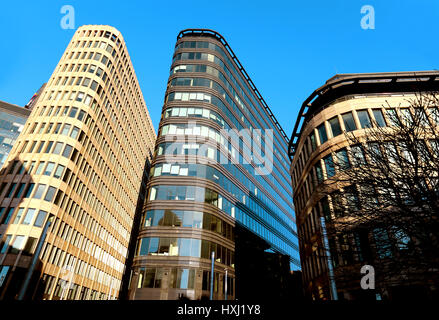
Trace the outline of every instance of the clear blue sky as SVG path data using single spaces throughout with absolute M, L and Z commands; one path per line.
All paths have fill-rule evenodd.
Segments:
M 0 5 L 0 28 L 1 32 L 0 53 L 0 100 L 24 106 L 40 85 L 48 80 L 75 30 L 63 30 L 60 26 L 61 6 L 68 4 L 75 8 L 75 27 L 86 24 L 106 24 L 118 28 L 124 36 L 139 82 L 156 129 L 159 121 L 173 50 L 178 32 L 186 28 L 208 28 L 216 30 L 225 37 L 278 119 L 286 133 L 290 135 L 301 104 L 311 92 L 337 73 L 428 70 L 439 69 L 439 44 L 438 40 L 439 0 L 380 0 L 284 1 L 230 1 L 226 0 L 208 1 L 129 1 L 2 1 Z M 360 25 L 362 15 L 360 11 L 363 5 L 372 5 L 375 10 L 375 30 L 363 30 Z

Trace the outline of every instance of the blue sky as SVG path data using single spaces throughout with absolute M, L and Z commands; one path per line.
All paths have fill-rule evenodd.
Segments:
M 224 36 L 244 66 L 287 134 L 291 134 L 301 103 L 317 88 L 336 73 L 431 70 L 438 69 L 439 44 L 437 40 L 439 12 L 439 0 L 359 1 L 355 0 L 309 1 L 230 1 L 226 0 L 208 1 L 129 1 L 3 1 L 0 5 L 0 27 L 2 38 L 0 45 L 0 100 L 24 106 L 40 85 L 48 80 L 74 32 L 60 28 L 61 15 L 60 10 L 63 5 L 72 5 L 75 10 L 75 27 L 86 24 L 106 24 L 118 28 L 124 36 L 147 105 L 156 130 L 159 122 L 170 64 L 177 34 L 181 30 L 187 28 L 207 28 L 216 30 Z M 361 9 L 363 5 L 372 5 L 375 10 L 375 30 L 363 30 L 359 24 L 362 18 Z

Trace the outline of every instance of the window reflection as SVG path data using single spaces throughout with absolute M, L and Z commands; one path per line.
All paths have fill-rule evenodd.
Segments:
M 219 218 L 211 214 L 195 211 L 188 211 L 167 209 L 165 210 L 149 210 L 147 211 L 144 223 L 144 227 L 155 226 L 189 227 L 213 231 L 231 240 L 234 240 L 234 230 L 232 226 Z
M 211 260 L 211 252 L 215 252 L 216 261 L 220 263 L 228 265 L 234 268 L 234 251 L 211 241 L 206 240 L 189 238 L 147 237 L 138 241 L 137 248 L 137 256 L 155 255 L 166 256 L 184 256 L 201 258 Z

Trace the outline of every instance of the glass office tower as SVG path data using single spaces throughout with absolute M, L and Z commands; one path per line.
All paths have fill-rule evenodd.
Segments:
M 23 128 L 30 113 L 30 110 L 19 106 L 0 101 L 0 168 L 5 161 L 15 142 Z
M 256 291 L 263 289 L 256 278 L 248 279 L 248 275 L 258 273 L 274 274 L 275 268 L 285 275 L 292 269 L 300 269 L 295 220 L 293 210 L 287 151 L 288 139 L 241 64 L 223 37 L 213 30 L 192 29 L 179 32 L 171 66 L 148 188 L 147 202 L 143 212 L 131 277 L 129 299 L 202 299 L 210 296 L 212 278 L 213 299 L 230 299 L 246 296 L 245 291 L 256 285 Z M 214 275 L 210 274 L 212 253 L 214 253 Z M 267 269 L 256 269 L 263 266 Z

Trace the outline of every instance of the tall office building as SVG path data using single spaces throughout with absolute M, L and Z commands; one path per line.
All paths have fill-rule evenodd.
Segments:
M 25 126 L 15 144 L 0 175 L 0 233 L 1 237 L 0 256 L 0 299 L 22 298 L 45 299 L 113 299 L 118 298 L 135 213 L 139 200 L 139 192 L 147 176 L 146 172 L 155 141 L 155 133 L 123 38 L 119 31 L 109 26 L 90 25 L 78 28 L 34 107 Z
M 408 72 L 336 75 L 315 91 L 304 101 L 298 116 L 289 145 L 289 154 L 292 159 L 291 173 L 299 239 L 304 289 L 307 297 L 316 300 L 377 298 L 390 298 L 400 296 L 416 295 L 434 285 L 434 279 L 423 279 L 419 282 L 412 282 L 411 275 L 397 274 L 387 281 L 375 281 L 375 290 L 363 290 L 359 284 L 363 274 L 359 272 L 364 265 L 374 265 L 376 277 L 382 276 L 392 259 L 404 257 L 402 246 L 396 242 L 396 226 L 387 226 L 394 233 L 376 233 L 384 225 L 375 225 L 375 229 L 363 227 L 355 229 L 356 223 L 365 225 L 366 218 L 345 221 L 345 212 L 351 208 L 355 211 L 370 209 L 369 214 L 376 214 L 373 208 L 385 207 L 386 201 L 378 196 L 387 194 L 383 190 L 375 189 L 375 196 L 366 197 L 366 188 L 376 188 L 373 169 L 365 174 L 365 179 L 370 179 L 370 185 L 354 185 L 356 180 L 352 181 L 341 180 L 346 170 L 354 170 L 360 162 L 366 169 L 379 158 L 372 159 L 364 152 L 365 148 L 381 148 L 377 152 L 384 155 L 384 163 L 391 163 L 397 158 L 403 159 L 405 150 L 394 144 L 399 139 L 390 140 L 390 135 L 383 141 L 368 141 L 361 147 L 359 141 L 374 137 L 371 132 L 381 130 L 388 132 L 398 119 L 409 118 L 413 112 L 419 112 L 410 104 L 410 100 L 416 98 L 421 93 L 438 92 L 439 72 L 435 71 Z M 439 109 L 433 105 L 428 110 L 429 120 L 432 127 L 439 124 Z M 402 181 L 397 180 L 398 186 L 400 195 L 404 187 Z M 382 185 L 386 179 L 393 179 L 395 175 L 382 176 Z M 426 138 L 426 143 L 433 147 L 434 141 Z M 350 232 L 336 230 L 345 226 Z M 392 157 L 388 152 L 394 148 L 395 153 Z M 335 226 L 330 233 L 327 226 Z M 348 138 L 354 133 L 357 139 Z M 418 257 L 422 260 L 422 254 L 417 252 Z M 403 287 L 410 283 L 411 287 Z
M 193 299 L 209 298 L 212 283 L 213 299 L 232 299 L 254 295 L 275 297 L 279 294 L 281 285 L 275 287 L 270 281 L 280 281 L 280 274 L 288 276 L 290 269 L 300 269 L 290 181 L 288 173 L 287 138 L 265 102 L 225 39 L 215 31 L 202 29 L 192 29 L 179 32 L 175 47 L 149 182 L 147 201 L 140 224 L 136 254 L 133 262 L 129 294 L 129 299 L 175 299 L 182 297 Z M 214 274 L 211 274 L 211 253 L 214 253 Z
M 28 109 L 15 105 L 0 101 L 0 167 L 3 165 L 16 140 L 23 129 L 23 128 L 30 113 Z

